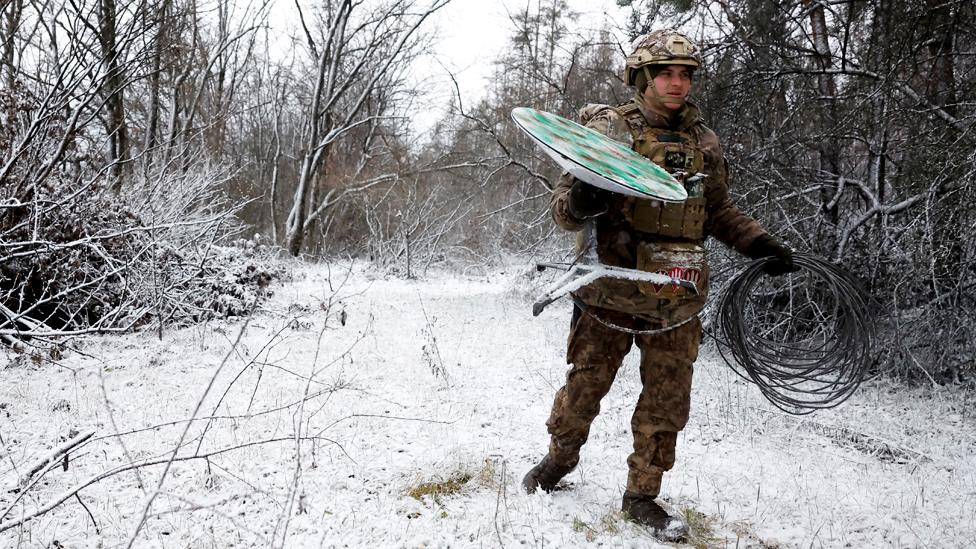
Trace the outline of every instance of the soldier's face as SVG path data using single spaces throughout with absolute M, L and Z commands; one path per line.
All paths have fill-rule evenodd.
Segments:
M 653 98 L 655 89 L 663 105 L 670 110 L 677 110 L 683 106 L 692 87 L 692 74 L 687 66 L 679 65 L 668 65 L 659 72 L 653 79 L 654 91 L 649 85 L 643 94 L 648 98 Z

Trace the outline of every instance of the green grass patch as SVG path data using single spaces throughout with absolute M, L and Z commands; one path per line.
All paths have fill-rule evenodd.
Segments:
M 578 517 L 574 517 L 572 527 L 574 531 L 579 532 L 584 532 L 592 530 L 592 527 L 587 523 Z
M 583 534 L 588 542 L 593 542 L 599 532 L 592 526 L 578 517 L 574 517 L 572 527 L 575 532 Z

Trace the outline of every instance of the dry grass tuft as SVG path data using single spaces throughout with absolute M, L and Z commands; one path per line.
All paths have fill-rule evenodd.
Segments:
M 461 491 L 466 484 L 473 478 L 473 475 L 465 471 L 456 471 L 447 478 L 442 480 L 438 479 L 419 482 L 408 489 L 407 495 L 418 500 L 423 500 L 424 497 L 431 497 L 436 503 L 441 496 L 453 495 Z
M 578 517 L 574 517 L 572 526 L 573 530 L 584 535 L 588 542 L 593 542 L 600 535 L 614 535 L 620 533 L 626 518 L 624 514 L 618 510 L 612 509 L 600 517 L 591 524 Z
M 715 534 L 714 529 L 715 518 L 709 516 L 701 512 L 689 507 L 680 507 L 678 511 L 680 518 L 684 521 L 688 528 L 688 534 L 685 543 L 699 549 L 708 549 L 715 546 L 719 539 Z

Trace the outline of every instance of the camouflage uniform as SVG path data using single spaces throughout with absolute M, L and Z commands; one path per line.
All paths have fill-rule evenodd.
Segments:
M 703 277 L 702 296 L 686 296 L 687 301 L 660 298 L 639 288 L 637 283 L 618 280 L 583 289 L 576 297 L 587 303 L 586 312 L 575 310 L 569 339 L 567 362 L 572 364 L 563 387 L 557 391 L 547 426 L 551 437 L 549 456 L 558 466 L 574 467 L 603 397 L 607 393 L 622 361 L 635 341 L 641 352 L 640 373 L 643 388 L 631 421 L 635 449 L 629 457 L 628 492 L 650 496 L 659 494 L 662 474 L 673 466 L 677 434 L 688 420 L 693 366 L 697 356 L 702 327 L 696 315 L 707 293 L 707 272 Z M 698 108 L 690 103 L 668 118 L 639 98 L 616 108 L 591 104 L 580 113 L 584 124 L 620 141 L 633 143 L 634 149 L 662 164 L 661 159 L 650 155 L 657 141 L 674 141 L 679 134 L 689 150 L 697 152 L 700 171 L 708 175 L 698 196 L 681 204 L 669 205 L 612 194 L 607 213 L 596 217 L 599 256 L 604 264 L 638 269 L 641 245 L 701 246 L 709 234 L 744 254 L 752 242 L 766 232 L 758 223 L 740 211 L 729 198 L 725 160 L 716 135 L 702 123 Z M 584 223 L 569 212 L 569 194 L 575 180 L 566 174 L 555 188 L 550 207 L 555 222 L 565 230 L 579 231 Z M 697 226 L 667 227 L 665 221 L 671 213 L 688 219 L 701 218 Z M 645 331 L 669 327 L 673 329 L 635 336 L 600 322 Z M 585 244 L 579 238 L 578 250 Z

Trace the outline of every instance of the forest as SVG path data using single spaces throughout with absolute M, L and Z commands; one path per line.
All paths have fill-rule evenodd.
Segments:
M 271 0 L 0 0 L 0 340 L 20 352 L 56 353 L 63 338 L 82 334 L 152 330 L 246 313 L 270 281 L 281 275 L 275 256 L 362 258 L 395 277 L 423 278 L 431 267 L 488 264 L 503 256 L 522 257 L 525 264 L 570 254 L 571 236 L 556 229 L 547 211 L 559 169 L 512 124 L 510 110 L 523 105 L 574 118 L 586 103 L 622 104 L 633 92 L 621 82 L 620 70 L 631 39 L 661 26 L 681 29 L 701 45 L 706 65 L 696 73 L 693 98 L 723 142 L 735 202 L 795 249 L 838 264 L 862 282 L 878 324 L 874 372 L 911 383 L 973 386 L 976 370 L 976 132 L 976 4 L 961 0 L 803 0 L 792 2 L 705 0 L 618 0 L 624 19 L 587 20 L 563 0 L 531 0 L 510 14 L 507 45 L 496 57 L 485 96 L 471 101 L 457 88 L 444 116 L 429 128 L 418 128 L 411 118 L 426 100 L 413 71 L 428 58 L 435 37 L 430 20 L 449 0 L 323 0 L 298 6 L 296 33 L 282 33 L 271 24 Z M 709 246 L 716 273 L 731 271 L 743 259 L 714 241 Z

